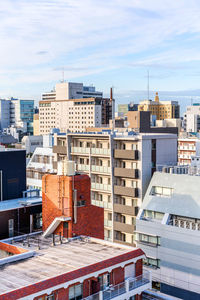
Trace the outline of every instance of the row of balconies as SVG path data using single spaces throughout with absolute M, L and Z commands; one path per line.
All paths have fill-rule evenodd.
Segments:
M 131 178 L 138 179 L 139 177 L 139 173 L 138 169 L 134 169 L 118 168 L 114 168 L 114 176 L 119 177 Z M 104 166 L 100 166 L 92 165 L 91 168 L 91 172 L 93 172 L 109 174 L 111 173 L 111 167 Z M 84 171 L 89 172 L 89 165 L 83 164 L 77 164 L 77 170 L 80 171 Z
M 94 148 L 76 147 L 71 147 L 71 153 L 76 154 L 83 154 L 90 155 L 88 154 L 98 155 L 109 156 L 111 155 L 110 150 L 110 148 Z M 127 150 L 115 149 L 114 152 L 114 158 L 128 159 L 133 160 L 138 160 L 139 158 L 139 154 L 138 150 Z M 67 154 L 67 151 L 66 146 L 54 146 L 53 148 L 53 152 L 56 153 L 63 154 Z

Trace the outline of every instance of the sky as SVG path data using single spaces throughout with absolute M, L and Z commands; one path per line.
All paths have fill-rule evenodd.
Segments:
M 163 100 L 167 100 L 169 95 L 185 103 L 186 96 L 188 104 L 192 96 L 195 100 L 200 101 L 200 36 L 200 0 L 193 0 L 85 0 L 7 0 L 0 3 L 0 97 L 13 97 L 40 99 L 43 92 L 51 90 L 62 78 L 63 68 L 66 81 L 82 82 L 86 85 L 94 84 L 97 90 L 103 91 L 107 96 L 110 87 L 114 85 L 114 90 L 118 103 L 124 103 L 131 100 L 136 102 L 147 96 L 147 69 L 150 74 L 150 88 L 152 97 L 156 90 L 162 94 Z

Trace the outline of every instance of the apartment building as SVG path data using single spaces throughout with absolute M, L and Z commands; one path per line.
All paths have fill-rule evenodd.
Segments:
M 193 300 L 200 299 L 200 208 L 199 193 L 200 177 L 181 174 L 173 174 L 156 172 L 153 176 L 144 198 L 143 202 L 136 221 L 136 234 L 137 246 L 142 248 L 146 255 L 145 264 L 145 270 L 152 270 L 152 279 L 160 288 L 162 292 L 178 297 L 185 300 Z
M 179 138 L 178 141 L 178 160 L 179 164 L 184 165 L 189 165 L 191 164 L 192 156 L 196 156 L 200 155 L 200 141 L 198 138 L 194 137 L 195 138 Z
M 101 127 L 102 124 L 108 124 L 110 119 L 112 119 L 112 102 L 110 99 L 98 98 L 86 98 L 88 99 L 80 98 L 82 99 L 64 100 L 43 100 L 39 102 L 39 112 L 40 134 L 48 134 L 52 128 L 59 128 L 61 132 L 65 132 L 68 130 L 72 132 L 85 132 L 87 127 Z
M 42 100 L 48 100 L 46 101 L 57 100 L 65 100 L 82 98 L 86 98 L 97 97 L 102 98 L 104 93 L 96 91 L 95 87 L 91 85 L 92 86 L 84 86 L 83 83 L 65 82 L 60 82 L 62 83 L 57 83 L 54 90 L 42 94 Z
M 171 119 L 176 118 L 180 118 L 180 107 L 177 101 L 160 101 L 159 98 L 158 93 L 156 93 L 155 99 L 154 101 L 150 100 L 147 100 L 141 101 L 139 105 L 138 106 L 138 111 L 150 111 L 152 115 L 155 115 L 157 120 Z
M 92 204 L 102 207 L 104 207 L 104 238 L 109 241 L 133 244 L 134 240 L 135 220 L 144 195 L 150 181 L 152 175 L 158 165 L 173 164 L 177 162 L 177 136 L 172 134 L 145 134 L 143 133 L 137 134 L 133 132 L 125 133 L 98 132 L 85 134 L 77 133 L 69 133 L 65 136 L 55 135 L 53 151 L 55 154 L 55 164 L 61 160 L 67 158 L 74 161 L 78 172 L 88 174 L 91 179 L 91 194 Z

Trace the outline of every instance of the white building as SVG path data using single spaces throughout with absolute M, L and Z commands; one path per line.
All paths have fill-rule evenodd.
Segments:
M 99 97 L 102 98 L 104 93 L 96 91 L 95 87 L 93 86 L 84 86 L 83 83 L 65 82 L 61 82 L 63 83 L 57 83 L 54 90 L 50 92 L 47 92 L 42 94 L 42 100 L 65 100 L 83 98 Z
M 43 145 L 43 136 L 39 135 L 40 136 L 24 136 L 22 139 L 22 149 L 26 150 L 26 153 L 29 154 L 34 152 L 37 147 L 42 147 Z
M 181 175 L 155 172 L 153 176 L 146 193 L 140 210 L 136 220 L 136 234 L 137 246 L 141 247 L 146 255 L 145 264 L 147 269 L 151 269 L 153 282 L 158 282 L 161 286 L 161 292 L 167 293 L 185 300 L 195 300 L 200 299 L 200 200 L 199 196 L 200 176 Z
M 180 165 L 188 165 L 192 162 L 191 161 L 192 156 L 199 156 L 200 154 L 200 139 L 195 137 L 189 137 L 187 138 L 179 138 L 178 141 L 178 161 Z
M 187 109 L 186 113 L 184 115 L 184 123 L 185 131 L 188 132 L 198 132 L 200 129 L 200 104 L 196 103 L 198 104 L 193 104 L 192 106 L 188 106 Z

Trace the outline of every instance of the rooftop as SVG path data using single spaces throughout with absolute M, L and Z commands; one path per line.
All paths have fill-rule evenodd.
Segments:
M 142 250 L 135 248 L 99 240 L 94 238 L 80 237 L 68 240 L 63 238 L 62 245 L 57 239 L 56 246 L 52 246 L 52 237 L 44 238 L 40 235 L 30 235 L 27 240 L 27 236 L 14 238 L 11 245 L 25 249 L 32 253 L 35 251 L 35 254 L 27 259 L 9 263 L 0 268 L 0 294 L 6 293 L 10 291 L 34 284 L 38 282 L 89 266 L 89 265 L 93 265 L 93 272 L 95 267 L 95 264 L 124 254 L 131 253 L 133 259 L 133 252 L 136 253 L 134 257 L 143 256 Z M 2 241 L 5 243 L 12 240 L 10 239 Z M 41 249 L 38 251 L 38 240 Z M 119 263 L 121 259 L 117 259 L 115 263 Z M 126 261 L 127 257 L 123 259 Z

